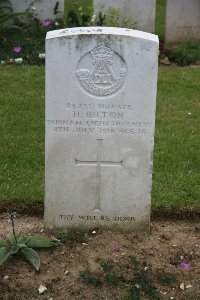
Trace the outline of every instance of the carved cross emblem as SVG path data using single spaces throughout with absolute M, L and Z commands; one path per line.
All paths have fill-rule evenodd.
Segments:
M 84 161 L 80 161 L 82 160 L 75 159 L 75 164 L 78 166 L 84 166 L 91 165 L 96 167 L 96 196 L 97 196 L 95 205 L 94 210 L 95 211 L 97 211 L 101 210 L 101 170 L 102 166 L 107 167 L 122 167 L 123 160 L 119 161 L 106 161 L 101 158 L 102 154 L 102 139 L 97 139 L 97 160 L 93 161 L 88 161 L 90 160 Z

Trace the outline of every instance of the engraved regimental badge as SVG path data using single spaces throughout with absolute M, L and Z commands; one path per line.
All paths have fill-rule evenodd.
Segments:
M 127 72 L 127 67 L 125 62 L 121 56 L 103 43 L 101 43 L 91 51 L 82 56 L 78 63 L 76 75 L 79 82 L 81 86 L 87 93 L 100 97 L 106 97 L 116 93 L 122 88 L 126 80 Z

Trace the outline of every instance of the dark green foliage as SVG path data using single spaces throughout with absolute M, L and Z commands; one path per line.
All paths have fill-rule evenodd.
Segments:
M 142 300 L 142 294 L 149 298 L 147 299 L 156 300 L 160 300 L 160 294 L 157 289 L 152 280 L 152 274 L 150 274 L 145 270 L 143 266 L 141 268 L 135 256 L 130 257 L 130 264 L 134 265 L 133 270 L 133 274 L 131 279 L 126 279 L 125 273 L 120 273 L 120 276 L 116 275 L 119 273 L 112 271 L 111 273 L 109 269 L 114 268 L 108 261 L 100 261 L 100 265 L 103 269 L 105 273 L 101 276 L 96 277 L 88 271 L 82 272 L 81 271 L 80 276 L 85 283 L 91 284 L 97 287 L 104 284 L 113 285 L 119 286 L 120 282 L 124 286 L 129 286 L 129 291 L 124 300 Z
M 83 231 L 71 231 L 67 232 L 61 232 L 57 234 L 56 239 L 62 243 L 64 243 L 68 242 L 72 243 L 76 242 L 77 243 L 81 243 L 86 242 L 87 238 L 86 239 L 87 234 Z
M 97 18 L 96 23 L 97 26 L 105 26 L 106 21 L 105 18 L 106 18 L 105 15 L 102 14 L 102 12 L 100 12 Z
M 153 283 L 151 279 L 149 279 L 148 272 L 143 269 L 143 266 L 142 269 L 139 265 L 135 256 L 131 256 L 130 261 L 134 266 L 133 275 L 133 279 L 130 281 L 132 286 L 129 292 L 127 299 L 130 300 L 135 300 L 140 299 L 141 293 L 143 293 L 148 296 L 149 296 L 149 299 L 155 300 L 159 300 L 160 298 L 160 294 L 157 290 L 156 286 Z
M 69 233 L 68 233 L 63 232 L 59 234 L 58 233 L 57 238 L 60 242 L 65 243 L 72 240 L 72 238 L 73 238 L 71 234 Z
M 136 287 L 132 287 L 130 290 L 128 296 L 124 299 L 127 300 L 140 300 L 141 298 L 141 294 L 140 289 Z
M 170 274 L 158 274 L 157 279 L 162 285 L 171 285 L 175 283 L 176 283 L 176 277 L 174 275 Z
M 59 11 L 59 1 L 57 1 L 54 7 L 53 12 L 54 15 L 57 15 Z
M 173 48 L 166 51 L 166 53 L 170 60 L 175 63 L 181 66 L 184 66 L 196 63 L 198 61 L 200 61 L 200 41 L 195 41 L 191 42 L 187 42 L 181 43 Z
M 130 263 L 136 266 L 138 264 L 137 259 L 135 256 L 131 256 L 130 261 L 132 262 Z
M 100 265 L 105 272 L 110 271 L 112 268 L 112 266 L 110 262 L 106 261 L 101 261 Z
M 109 284 L 110 285 L 115 285 L 117 282 L 117 278 L 114 272 L 113 272 L 106 274 L 106 275 L 104 279 L 105 283 Z
M 6 61 L 7 63 L 11 63 L 10 59 L 20 58 L 19 57 L 23 58 L 23 64 L 42 64 L 43 62 L 39 57 L 39 53 L 45 53 L 45 39 L 47 31 L 57 29 L 60 27 L 63 27 L 61 21 L 58 21 L 59 26 L 56 26 L 54 22 L 48 27 L 42 26 L 41 22 L 35 19 L 27 26 L 23 25 L 22 30 L 19 30 L 15 28 L 12 28 L 4 30 L 2 35 L 0 38 L 0 59 Z M 23 50 L 19 53 L 13 53 L 13 49 L 16 45 L 20 45 Z
M 80 23 L 76 13 L 74 13 L 76 12 L 72 10 L 70 11 L 69 12 L 67 16 L 67 22 L 69 25 L 69 27 L 79 27 L 80 25 Z
M 27 21 L 27 25 L 20 23 L 19 19 L 15 19 L 15 26 L 2 28 L 0 27 L 1 34 L 0 39 L 0 60 L 6 63 L 14 63 L 14 59 L 19 58 L 23 58 L 23 64 L 37 65 L 44 64 L 44 59 L 39 58 L 39 54 L 45 53 L 45 38 L 48 31 L 64 28 L 95 26 L 106 26 L 135 28 L 135 24 L 131 18 L 124 19 L 120 10 L 110 9 L 104 16 L 100 13 L 98 18 L 92 18 L 92 6 L 86 6 L 84 7 L 76 5 L 72 5 L 70 9 L 67 10 L 64 19 L 59 19 L 51 20 L 48 25 L 43 23 L 30 14 L 26 16 Z M 18 53 L 13 53 L 13 48 L 18 45 L 23 49 Z M 54 8 L 54 15 L 57 16 L 59 11 L 58 1 Z
M 85 272 L 80 272 L 80 276 L 83 281 L 89 284 L 91 284 L 95 286 L 96 287 L 100 286 L 102 283 L 98 278 L 92 275 L 88 272 L 87 271 Z

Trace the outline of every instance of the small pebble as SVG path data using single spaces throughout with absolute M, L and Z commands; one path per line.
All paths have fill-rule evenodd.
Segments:
M 135 284 L 135 286 L 136 288 L 140 289 L 140 285 L 139 284 Z
M 42 285 L 40 285 L 38 289 L 39 294 L 43 294 L 47 289 L 46 286 Z
M 92 231 L 92 234 L 96 234 L 96 231 Z
M 168 293 L 166 292 L 161 293 L 164 295 L 165 295 Z
M 188 285 L 187 284 L 186 289 L 191 288 L 192 288 L 192 285 Z
M 6 275 L 7 276 L 5 276 L 2 278 L 6 280 L 10 277 Z
M 67 275 L 69 272 L 67 269 L 64 273 L 64 275 Z
M 184 283 L 181 283 L 180 288 L 181 290 L 185 290 L 185 286 Z

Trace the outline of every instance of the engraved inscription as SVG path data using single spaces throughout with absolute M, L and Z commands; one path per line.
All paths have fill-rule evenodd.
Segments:
M 147 136 L 153 133 L 153 123 L 145 120 L 139 121 L 130 113 L 135 110 L 134 106 L 128 103 L 127 104 L 99 103 L 77 103 L 67 102 L 66 105 L 65 115 L 63 119 L 47 119 L 47 126 L 51 126 L 53 131 L 57 133 L 70 134 L 98 134 L 103 135 L 107 134 L 130 135 L 143 135 Z
M 107 166 L 116 166 L 121 167 L 123 162 L 122 160 L 118 162 L 114 161 L 104 161 L 101 159 L 101 155 L 102 149 L 101 151 L 102 145 L 102 139 L 97 139 L 98 145 L 97 160 L 95 161 L 83 161 L 75 159 L 75 163 L 77 166 L 92 165 L 96 166 L 96 171 L 97 185 L 97 194 L 96 192 L 97 197 L 95 205 L 94 211 L 101 211 L 100 205 L 101 197 L 101 167 L 102 165 Z
M 76 215 L 78 216 L 72 215 L 66 215 L 63 214 L 59 215 L 60 219 L 64 221 L 68 221 L 69 222 L 75 220 L 73 219 L 77 219 L 85 221 L 99 221 L 108 222 L 112 221 L 117 222 L 122 222 L 126 223 L 131 222 L 136 222 L 135 217 L 127 216 L 117 216 L 111 217 L 102 215 L 98 216 L 94 215 L 86 215 L 88 216 L 80 215 Z
M 82 88 L 87 92 L 92 95 L 102 97 L 106 97 L 114 94 L 122 88 L 125 82 L 127 74 L 127 67 L 125 62 L 121 56 L 103 43 L 100 43 L 98 46 L 88 53 L 83 56 L 78 63 L 76 75 L 79 82 Z

